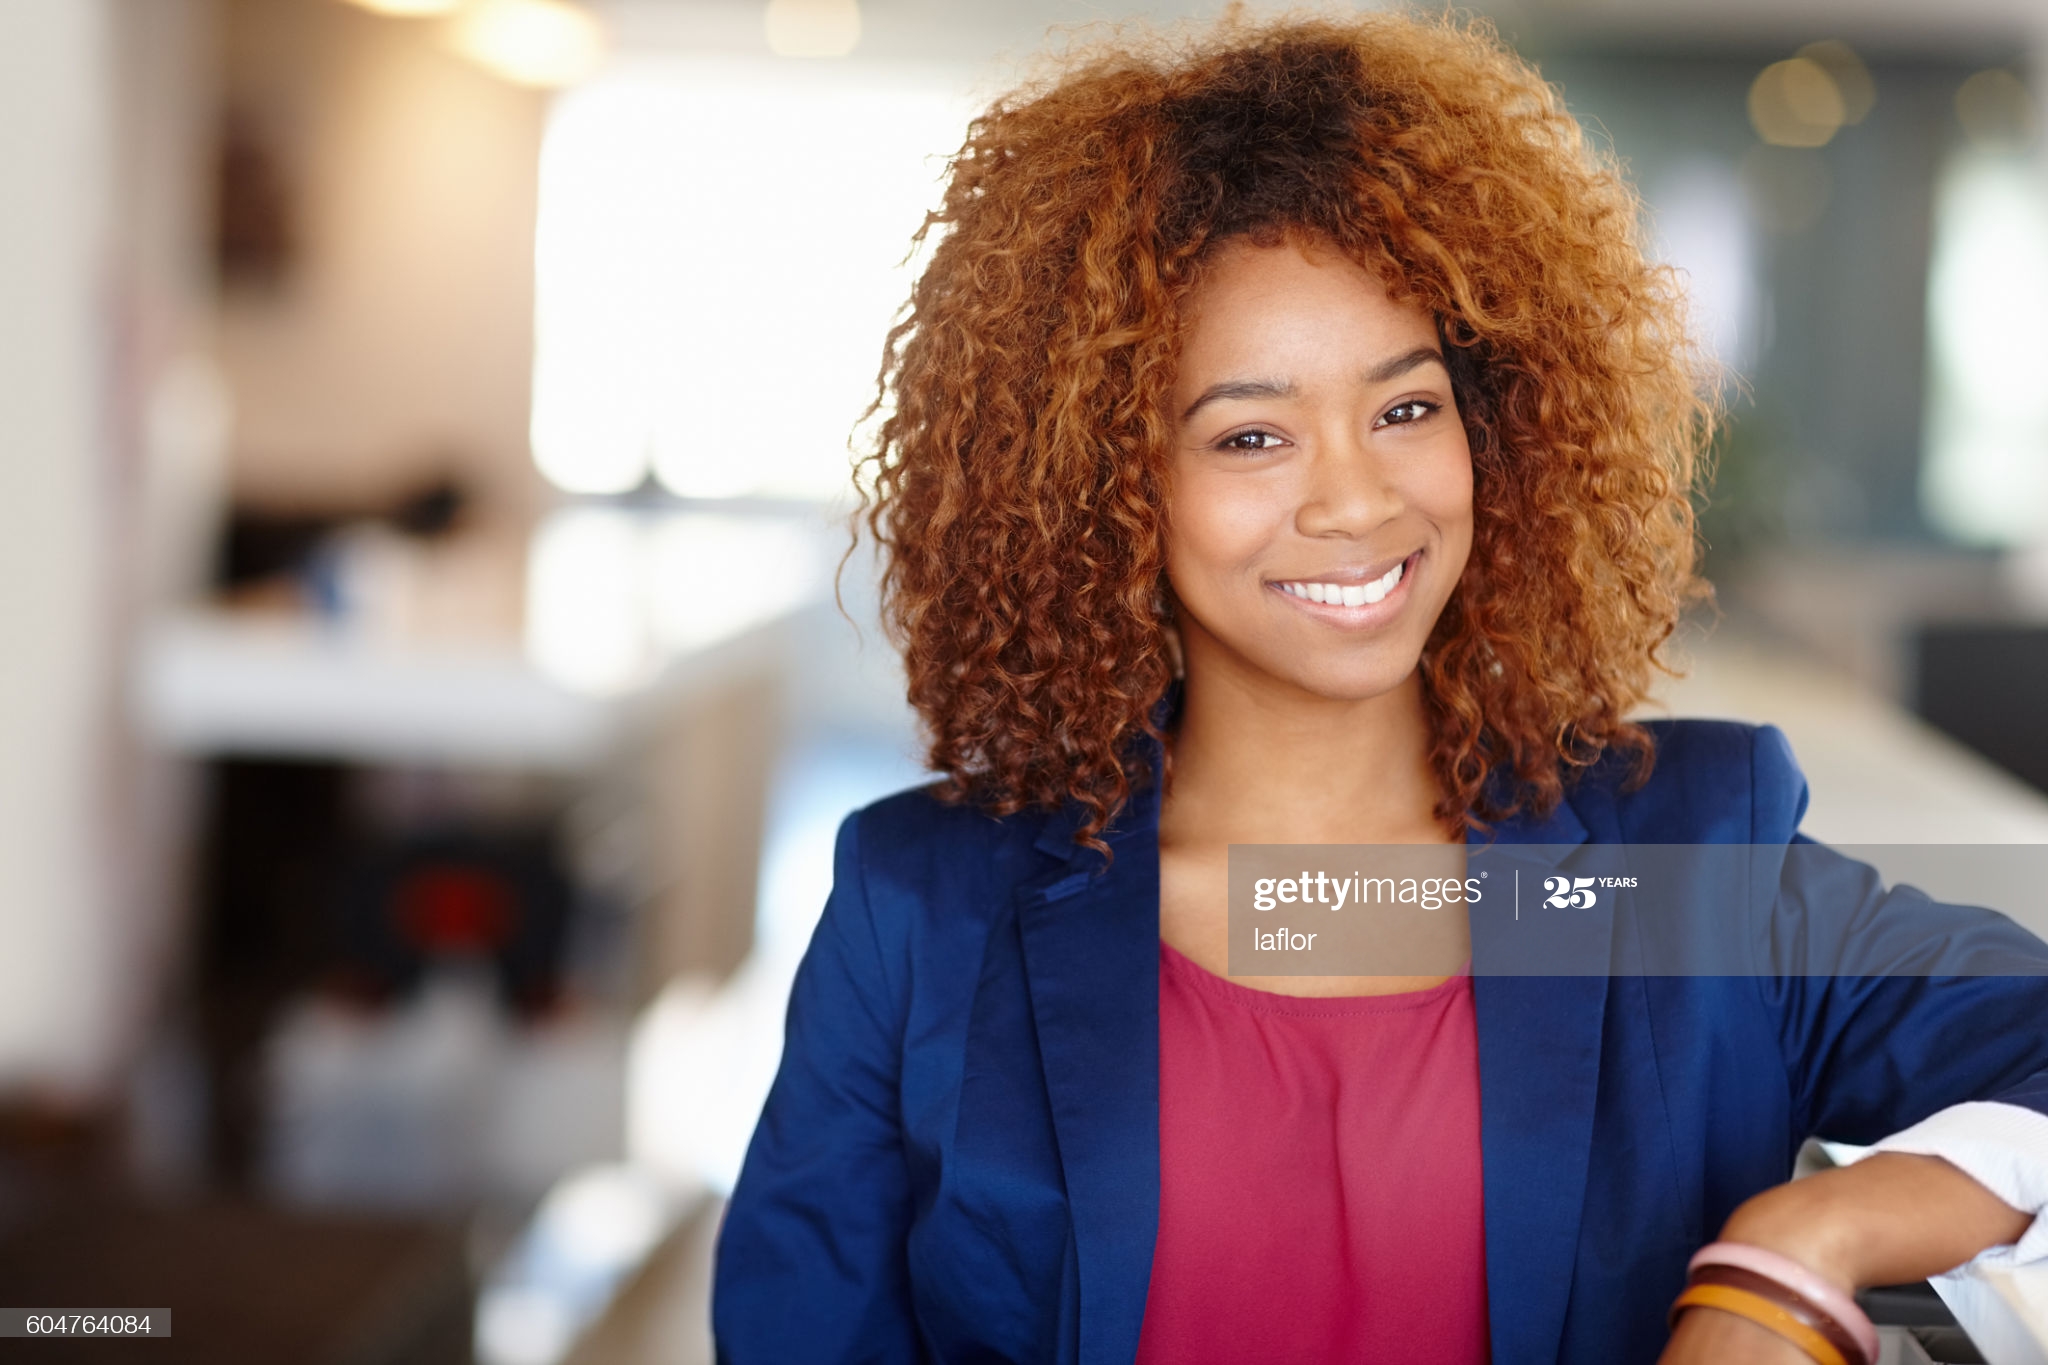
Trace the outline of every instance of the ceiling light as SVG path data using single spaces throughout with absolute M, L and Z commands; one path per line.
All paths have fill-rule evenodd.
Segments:
M 422 17 L 448 14 L 458 8 L 463 0 L 350 0 L 353 4 L 378 14 L 401 17 Z
M 2034 121 L 2032 102 L 2025 83 L 2010 70 L 1992 69 L 1973 74 L 1963 82 L 1956 93 L 1955 102 L 1958 117 L 1971 141 L 1982 146 L 2018 145 L 2026 142 L 2032 134 Z
M 1833 80 L 1843 104 L 1843 123 L 1852 125 L 1860 123 L 1874 106 L 1876 99 L 1875 83 L 1867 67 L 1846 43 L 1832 39 L 1811 43 L 1799 49 L 1795 56 L 1809 60 L 1821 66 Z
M 596 19 L 581 7 L 561 0 L 474 0 L 450 25 L 450 41 L 461 55 L 510 82 L 535 87 L 556 87 L 570 84 L 589 74 L 596 67 L 604 52 L 604 34 Z
M 763 17 L 768 45 L 777 55 L 793 57 L 841 57 L 853 52 L 861 37 L 861 18 L 857 0 L 769 0 Z
M 1748 96 L 1748 109 L 1753 126 L 1765 143 L 1786 147 L 1818 147 L 1826 144 L 1845 122 L 1847 112 L 1841 91 L 1829 71 L 1811 58 L 1797 57 L 1766 66 L 1753 83 Z

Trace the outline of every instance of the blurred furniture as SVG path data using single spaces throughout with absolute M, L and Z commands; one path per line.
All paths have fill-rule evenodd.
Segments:
M 661 1242 L 602 1317 L 568 1355 L 563 1365 L 711 1365 L 713 1355 L 708 1331 L 712 1259 L 725 1201 L 711 1198 L 671 1231 Z
M 1648 713 L 1730 718 L 1777 725 L 1786 733 L 1812 789 L 1804 831 L 1834 844 L 2048 843 L 2048 797 L 1921 721 L 1830 658 L 1824 662 L 1796 643 L 1732 617 L 1704 636 L 1688 631 L 1671 655 L 1687 676 L 1662 681 Z
M 1856 1295 L 1859 1303 L 1889 1340 L 1884 1341 L 1885 1353 L 1903 1355 L 1906 1360 L 1927 1360 L 1942 1365 L 1985 1365 L 1985 1359 L 1929 1284 L 1924 1283 L 1871 1289 Z M 1903 1342 L 1896 1341 L 1898 1334 L 1910 1337 L 1918 1355 L 1909 1354 Z
M 815 526 L 788 513 L 742 514 L 633 506 L 563 508 L 521 539 L 485 531 L 430 531 L 448 517 L 244 520 L 227 545 L 222 604 L 161 614 L 141 629 L 131 694 L 143 734 L 165 751 L 208 762 L 210 798 L 195 995 L 211 1083 L 211 1168 L 233 1181 L 261 1173 L 285 1196 L 422 1209 L 496 1191 L 514 1174 L 525 1198 L 570 1165 L 618 1155 L 625 1016 L 677 975 L 723 979 L 751 947 L 766 790 L 780 744 L 796 619 L 823 589 Z M 413 986 L 469 959 L 494 963 L 518 1023 L 452 1006 L 411 1017 Z M 380 1123 L 420 1139 L 347 1153 L 339 1136 Z M 592 1102 L 606 1108 L 608 1124 L 562 1122 Z M 558 1121 L 507 1125 L 506 1106 Z M 363 1018 L 325 1007 L 315 991 L 353 1003 Z M 468 1089 L 421 1079 L 459 1072 Z M 517 1134 L 559 1133 L 552 1146 Z
M 2043 791 L 2048 793 L 2048 707 L 2044 707 L 2043 687 L 2048 685 L 2048 625 L 2016 622 L 1932 623 L 1915 632 L 1916 710 L 1929 723 Z
M 144 726 L 156 741 L 187 755 L 535 771 L 597 782 L 616 779 L 647 801 L 645 887 L 657 904 L 643 965 L 643 998 L 679 971 L 724 976 L 743 958 L 751 940 L 762 814 L 777 742 L 793 609 L 791 603 L 727 637 L 669 657 L 646 684 L 616 693 L 581 691 L 553 680 L 512 647 L 393 642 L 304 620 L 213 610 L 186 613 L 157 622 L 146 636 L 136 686 Z
M 89 1200 L 57 1203 L 0 1226 L 0 1279 L 11 1305 L 45 1307 L 171 1308 L 174 1335 L 145 1346 L 126 1340 L 39 1341 L 21 1354 L 56 1365 L 72 1362 L 218 1362 L 294 1361 L 307 1365 L 470 1365 L 470 1282 L 460 1230 L 427 1220 L 305 1215 L 226 1201 L 158 1206 Z

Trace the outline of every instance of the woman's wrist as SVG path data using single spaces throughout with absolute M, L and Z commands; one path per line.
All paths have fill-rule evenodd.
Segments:
M 1776 1186 L 1751 1198 L 1738 1208 L 1722 1228 L 1719 1240 L 1753 1246 L 1787 1257 L 1821 1279 L 1850 1295 L 1874 1282 L 1862 1265 L 1869 1246 L 1861 1244 L 1853 1190 L 1816 1184 L 1816 1177 Z
M 1987 1248 L 2015 1241 L 2031 1221 L 1955 1166 L 1938 1157 L 1881 1152 L 1854 1164 L 1766 1190 L 1740 1206 L 1722 1229 L 1721 1240 L 1752 1244 L 1787 1256 L 1848 1293 L 1875 1285 L 1913 1282 L 1955 1268 Z

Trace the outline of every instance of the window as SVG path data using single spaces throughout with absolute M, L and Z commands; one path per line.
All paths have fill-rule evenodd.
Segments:
M 973 112 L 946 72 L 727 60 L 625 62 L 557 100 L 543 144 L 537 246 L 536 356 L 532 437 L 535 459 L 548 480 L 569 493 L 622 493 L 652 475 L 671 492 L 690 497 L 763 496 L 829 500 L 850 488 L 848 438 L 871 399 L 884 336 L 914 277 L 903 259 Z
M 2028 150 L 1977 147 L 1959 152 L 1942 176 L 1937 195 L 1934 254 L 1929 280 L 1929 398 L 1921 496 L 1930 521 L 1943 533 L 1965 544 L 2015 547 L 2048 538 L 2048 358 L 2048 334 L 2041 325 L 2048 312 L 2048 206 L 2039 165 Z

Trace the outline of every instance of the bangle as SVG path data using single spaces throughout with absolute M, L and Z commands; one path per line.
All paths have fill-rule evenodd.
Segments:
M 1808 1301 L 1767 1277 L 1737 1267 L 1711 1264 L 1701 1266 L 1692 1272 L 1690 1284 L 1718 1284 L 1748 1291 L 1774 1303 L 1827 1339 L 1845 1361 L 1860 1365 L 1871 1365 L 1860 1344 L 1843 1326 Z
M 1819 1365 L 1850 1365 L 1848 1361 L 1823 1334 L 1800 1320 L 1777 1303 L 1749 1290 L 1726 1285 L 1693 1283 L 1674 1302 L 1671 1312 L 1673 1323 L 1687 1308 L 1704 1307 L 1719 1309 L 1750 1320 L 1797 1346 Z
M 1707 1265 L 1730 1266 L 1762 1276 L 1805 1302 L 1810 1309 L 1839 1325 L 1861 1351 L 1861 1363 L 1850 1357 L 1852 1365 L 1871 1365 L 1879 1358 L 1880 1350 L 1877 1334 L 1867 1315 L 1848 1294 L 1789 1257 L 1744 1243 L 1714 1242 L 1695 1253 L 1688 1265 L 1688 1273 Z

